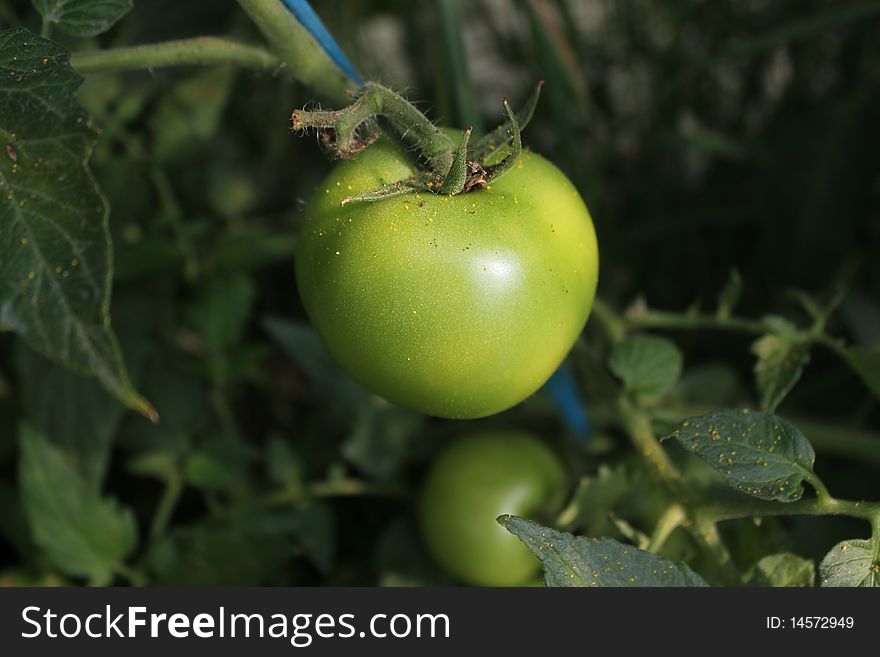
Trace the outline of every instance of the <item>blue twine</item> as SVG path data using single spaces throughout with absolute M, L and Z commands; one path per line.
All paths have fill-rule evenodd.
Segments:
M 353 81 L 359 86 L 363 85 L 364 81 L 351 62 L 317 15 L 308 0 L 281 0 L 284 4 L 313 37 L 335 64 Z
M 588 415 L 581 402 L 574 377 L 566 368 L 560 367 L 549 379 L 543 388 L 555 404 L 566 426 L 570 430 L 582 440 L 587 441 L 591 436 L 592 430 Z

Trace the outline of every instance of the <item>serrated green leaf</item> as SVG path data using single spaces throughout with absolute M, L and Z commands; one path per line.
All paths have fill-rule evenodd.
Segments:
M 248 467 L 258 456 L 252 446 L 246 443 L 217 436 L 209 440 L 186 456 L 183 465 L 183 474 L 185 482 L 204 491 L 231 490 L 244 485 L 248 478 Z
M 591 535 L 606 533 L 610 526 L 608 513 L 617 506 L 619 502 L 632 494 L 633 483 L 628 475 L 625 467 L 621 465 L 614 468 L 602 464 L 595 476 L 583 477 L 580 481 L 566 508 L 559 514 L 558 523 L 566 529 L 572 530 L 579 529 Z
M 271 317 L 264 320 L 263 325 L 270 336 L 309 378 L 318 390 L 334 401 L 333 410 L 342 417 L 350 418 L 351 414 L 364 402 L 365 397 L 369 394 L 342 371 L 329 354 L 314 329 L 302 322 L 290 322 Z
M 321 500 L 310 500 L 301 505 L 297 510 L 297 532 L 299 545 L 306 557 L 322 572 L 329 573 L 335 558 L 336 532 L 335 519 L 331 507 L 325 502 Z
M 241 338 L 251 313 L 255 296 L 255 288 L 250 279 L 242 274 L 212 279 L 191 308 L 192 319 L 207 348 L 213 352 L 219 352 L 237 343 Z
M 816 578 L 815 565 L 811 559 L 806 559 L 791 553 L 782 553 L 766 556 L 759 560 L 755 567 L 753 579 L 755 585 L 767 587 L 814 587 Z
M 722 475 L 728 484 L 741 492 L 765 500 L 794 502 L 803 496 L 803 481 L 811 477 L 815 454 L 812 446 L 792 424 L 774 415 L 755 411 L 727 409 L 683 420 L 669 437 L 675 438 Z
M 300 458 L 291 445 L 289 441 L 278 435 L 273 435 L 267 442 L 264 455 L 268 476 L 273 482 L 287 489 L 298 490 L 302 487 L 304 474 L 303 470 L 304 466 Z
M 0 157 L 0 328 L 17 332 L 41 353 L 72 369 L 96 375 L 103 385 L 125 404 L 154 419 L 155 411 L 131 386 L 109 318 L 112 263 L 106 203 L 86 165 L 97 137 L 95 130 L 73 95 L 82 79 L 70 69 L 66 50 L 21 28 L 0 33 L 0 136 L 6 152 Z
M 409 445 L 425 424 L 425 416 L 393 405 L 374 397 L 361 407 L 346 439 L 341 448 L 342 454 L 351 462 L 373 478 L 381 480 L 388 479 L 397 470 L 407 453 Z
M 880 561 L 870 540 L 863 540 L 856 539 L 840 542 L 824 557 L 819 567 L 821 587 L 880 587 Z
M 752 352 L 758 357 L 754 369 L 761 410 L 772 413 L 797 382 L 810 358 L 808 347 L 804 343 L 772 334 L 767 334 L 755 341 L 752 346 Z
M 149 120 L 153 136 L 152 151 L 159 162 L 169 164 L 188 157 L 198 157 L 207 141 L 215 136 L 220 127 L 223 113 L 229 101 L 236 73 L 233 67 L 219 67 L 201 70 L 177 82 L 171 92 L 163 95 Z
M 871 351 L 859 348 L 851 348 L 847 350 L 847 359 L 849 364 L 862 379 L 869 389 L 876 397 L 880 397 L 880 349 Z
M 123 409 L 96 381 L 58 367 L 24 345 L 20 345 L 16 355 L 21 397 L 26 414 L 33 426 L 63 452 L 68 461 L 76 468 L 86 483 L 97 490 L 101 488 L 109 459 L 113 435 Z
M 239 522 L 207 523 L 173 530 L 147 554 L 149 567 L 159 584 L 180 586 L 219 585 L 270 585 L 285 581 L 283 574 L 290 571 L 290 565 L 296 554 L 294 525 L 290 514 L 275 513 L 243 519 Z
M 557 587 L 698 587 L 707 586 L 706 582 L 685 564 L 677 564 L 664 558 L 608 538 L 599 539 L 578 537 L 551 529 L 525 519 L 514 516 L 503 515 L 497 521 L 523 542 L 542 562 L 546 585 Z
M 26 426 L 21 429 L 19 440 L 20 447 L 19 478 L 22 502 L 36 543 L 60 571 L 68 575 L 85 577 L 95 584 L 108 584 L 112 578 L 115 568 L 130 554 L 137 544 L 137 528 L 133 514 L 85 483 L 76 470 L 65 460 L 64 455 L 43 436 L 32 428 Z
M 74 36 L 85 37 L 92 37 L 107 31 L 121 18 L 130 11 L 133 5 L 132 0 L 32 0 L 33 5 L 42 16 L 45 22 L 56 25 L 63 31 Z
M 609 367 L 624 383 L 627 390 L 643 394 L 656 395 L 664 393 L 676 383 L 681 373 L 683 361 L 681 352 L 673 342 L 664 338 L 646 335 L 633 335 L 616 344 L 612 350 L 609 360 Z
M 348 432 L 342 446 L 342 453 L 348 460 L 373 478 L 386 480 L 399 468 L 408 452 L 408 447 L 424 425 L 424 416 L 391 404 L 370 393 L 356 383 L 336 365 L 315 331 L 306 324 L 269 318 L 264 321 L 264 327 L 271 336 L 307 375 L 319 393 L 330 402 L 337 421 Z

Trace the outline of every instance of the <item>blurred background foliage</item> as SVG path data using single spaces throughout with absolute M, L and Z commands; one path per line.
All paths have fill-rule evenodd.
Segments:
M 332 164 L 314 139 L 298 138 L 288 129 L 291 110 L 323 101 L 289 78 L 223 68 L 190 68 L 89 76 L 78 96 L 103 131 L 91 165 L 110 204 L 115 260 L 113 320 L 137 386 L 157 407 L 163 420 L 157 426 L 119 407 L 93 381 L 55 368 L 8 335 L 0 335 L 0 568 L 5 583 L 79 581 L 84 573 L 59 572 L 33 542 L 16 490 L 16 426 L 24 419 L 50 438 L 87 485 L 105 490 L 132 510 L 139 538 L 131 571 L 110 574 L 133 582 L 232 584 L 429 584 L 447 581 L 426 555 L 413 528 L 412 501 L 426 463 L 448 437 L 484 427 L 523 426 L 553 442 L 589 491 L 590 504 L 568 509 L 569 528 L 619 537 L 640 524 L 645 532 L 664 505 L 660 494 L 638 481 L 638 467 L 624 438 L 603 430 L 600 410 L 593 419 L 598 431 L 587 443 L 569 435 L 543 393 L 508 413 L 477 422 L 440 421 L 411 414 L 367 394 L 334 368 L 309 328 L 295 290 L 292 250 L 302 206 Z M 813 0 L 442 0 L 316 0 L 314 6 L 365 78 L 393 85 L 441 124 L 482 128 L 498 123 L 504 96 L 516 105 L 540 78 L 547 82 L 536 116 L 523 137 L 528 147 L 549 157 L 573 179 L 592 211 L 601 247 L 600 297 L 621 309 L 640 297 L 654 308 L 682 310 L 693 305 L 710 309 L 734 267 L 743 277 L 742 313 L 798 315 L 791 288 L 827 296 L 843 285 L 849 292 L 830 328 L 857 345 L 880 344 L 880 2 Z M 112 31 L 93 40 L 57 38 L 72 50 L 129 45 L 204 34 L 229 34 L 256 41 L 257 33 L 234 1 L 141 0 Z M 747 338 L 703 332 L 675 335 L 685 353 L 686 375 L 674 394 L 687 403 L 728 404 L 753 402 Z M 801 383 L 781 409 L 856 427 L 878 427 L 879 404 L 839 360 L 817 351 Z M 849 521 L 829 519 L 731 523 L 735 556 L 746 565 L 775 546 L 816 557 L 853 531 Z M 876 465 L 820 457 L 819 472 L 845 496 L 877 493 Z M 0 0 L 0 22 L 39 29 L 38 17 L 27 1 Z M 588 408 L 600 407 L 602 373 L 589 363 L 577 369 Z M 596 349 L 590 327 L 574 358 L 583 364 Z M 684 537 L 665 548 L 675 557 L 691 556 Z

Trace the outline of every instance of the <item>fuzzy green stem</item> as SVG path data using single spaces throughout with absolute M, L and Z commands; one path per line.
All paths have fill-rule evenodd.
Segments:
M 643 457 L 650 465 L 660 480 L 664 482 L 672 492 L 678 496 L 682 494 L 682 483 L 680 473 L 654 435 L 649 416 L 636 406 L 626 396 L 621 396 L 618 405 L 619 418 L 624 428 L 632 441 Z
M 681 313 L 643 309 L 635 309 L 618 318 L 630 328 L 641 329 L 690 330 L 717 330 L 738 332 L 756 335 L 763 335 L 772 329 L 760 321 L 729 315 L 697 313 Z M 843 342 L 839 339 L 830 336 L 820 331 L 825 324 L 816 324 L 810 328 L 799 330 L 798 333 L 804 343 L 823 346 L 846 360 L 849 356 Z
M 727 584 L 736 584 L 740 582 L 740 578 L 730 553 L 722 540 L 715 520 L 698 516 L 691 509 L 690 513 L 693 523 L 689 528 L 692 537 L 704 552 L 712 557 L 712 565 L 720 582 Z
M 650 552 L 656 552 L 660 550 L 674 530 L 682 525 L 686 520 L 687 516 L 685 510 L 680 504 L 675 503 L 668 506 L 657 522 L 646 550 Z
M 162 67 L 204 65 L 231 65 L 258 70 L 277 71 L 285 66 L 279 58 L 262 47 L 246 44 L 230 39 L 219 37 L 204 36 L 138 46 L 74 53 L 71 57 L 71 64 L 80 74 L 137 70 L 149 70 Z
M 362 150 L 379 136 L 375 131 L 365 137 L 357 132 L 367 120 L 377 116 L 385 117 L 411 142 L 415 144 L 428 161 L 433 174 L 445 178 L 452 165 L 454 157 L 454 145 L 451 139 L 410 103 L 390 89 L 375 83 L 367 83 L 355 102 L 343 109 L 323 111 L 296 110 L 292 116 L 292 125 L 295 130 L 303 130 L 311 128 L 334 130 L 336 139 L 335 148 L 341 158 L 351 157 Z
M 239 4 L 250 17 L 263 34 L 275 52 L 287 65 L 291 75 L 309 86 L 321 95 L 335 101 L 343 101 L 357 86 L 332 61 L 323 49 L 279 0 L 238 0 Z
M 726 502 L 699 506 L 694 510 L 697 516 L 711 519 L 715 522 L 755 516 L 789 516 L 798 515 L 821 516 L 850 516 L 868 521 L 874 527 L 880 515 L 880 503 L 842 500 L 830 496 L 826 497 L 804 500 L 788 503 L 764 501 L 745 498 L 740 502 Z
M 624 315 L 619 319 L 632 328 L 659 329 L 680 329 L 684 330 L 699 329 L 711 329 L 735 331 L 760 335 L 767 332 L 767 327 L 761 322 L 734 316 L 721 316 L 705 314 L 678 313 L 652 310 L 637 310 Z

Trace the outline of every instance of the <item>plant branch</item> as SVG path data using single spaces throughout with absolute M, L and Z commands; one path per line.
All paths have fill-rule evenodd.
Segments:
M 292 126 L 294 130 L 321 129 L 332 129 L 335 136 L 334 149 L 342 159 L 353 157 L 378 137 L 378 131 L 371 131 L 366 135 L 359 134 L 364 123 L 376 116 L 386 117 L 401 133 L 406 134 L 408 140 L 417 145 L 422 155 L 427 159 L 432 173 L 442 178 L 446 176 L 454 160 L 455 146 L 449 136 L 437 127 L 413 105 L 387 87 L 374 83 L 366 83 L 362 92 L 353 103 L 339 110 L 297 110 L 292 113 Z
M 615 318 L 619 324 L 632 329 L 699 330 L 718 330 L 745 333 L 759 336 L 772 331 L 771 327 L 761 321 L 732 315 L 687 312 L 681 313 L 655 310 L 642 307 L 634 308 L 619 316 L 615 315 L 608 307 L 603 305 L 603 312 Z M 849 358 L 845 345 L 842 340 L 830 336 L 823 332 L 824 322 L 817 321 L 813 326 L 796 330 L 803 343 L 823 346 L 845 360 Z
M 618 403 L 619 418 L 625 430 L 636 447 L 658 476 L 676 496 L 681 497 L 682 493 L 682 482 L 680 473 L 654 435 L 649 416 L 624 396 L 621 397 Z
M 358 86 L 339 69 L 306 29 L 284 6 L 279 0 L 238 0 L 240 6 L 250 17 L 263 34 L 279 58 L 287 65 L 290 75 L 311 87 L 320 94 L 334 101 L 343 101 L 348 97 L 348 93 L 355 90 Z
M 117 72 L 135 70 L 148 70 L 162 67 L 204 65 L 231 65 L 258 70 L 275 71 L 281 70 L 284 66 L 282 61 L 264 48 L 221 37 L 204 36 L 138 46 L 74 53 L 71 57 L 71 66 L 80 73 Z
M 699 506 L 694 511 L 697 516 L 711 519 L 715 522 L 755 516 L 785 516 L 798 515 L 825 516 L 829 515 L 838 516 L 843 515 L 862 519 L 872 523 L 872 528 L 880 517 L 880 503 L 871 502 L 841 500 L 828 496 L 829 497 L 804 500 L 788 503 L 764 501 L 746 498 L 739 502 L 729 502 Z
M 679 313 L 646 309 L 638 309 L 626 313 L 619 318 L 631 328 L 680 329 L 688 330 L 697 329 L 708 329 L 725 330 L 756 334 L 760 335 L 767 332 L 767 328 L 762 322 L 735 316 L 721 316 L 710 314 L 686 313 Z
M 674 530 L 682 525 L 686 521 L 687 516 L 682 506 L 677 503 L 673 503 L 667 508 L 658 520 L 655 527 L 646 550 L 655 553 L 660 550 Z

